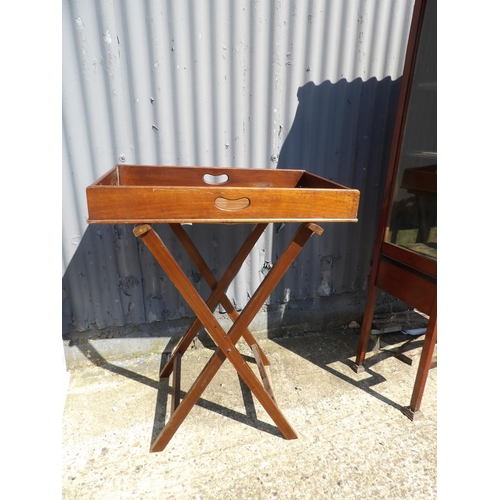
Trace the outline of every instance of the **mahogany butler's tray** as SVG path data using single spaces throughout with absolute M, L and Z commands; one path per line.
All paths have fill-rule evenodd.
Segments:
M 303 170 L 289 170 L 242 168 L 158 166 L 135 165 L 117 165 L 87 188 L 89 223 L 168 223 L 185 222 L 208 223 L 297 222 L 356 222 L 359 202 L 359 192 Z
M 356 222 L 359 199 L 359 192 L 302 170 L 246 169 L 240 168 L 118 165 L 87 188 L 89 224 L 126 223 L 135 224 L 134 233 L 147 247 L 197 316 L 172 353 L 160 374 L 161 378 L 172 376 L 171 416 L 154 441 L 150 451 L 157 452 L 163 450 L 227 357 L 241 378 L 268 413 L 286 439 L 296 439 L 297 435 L 277 405 L 266 369 L 270 362 L 248 328 L 257 313 L 312 234 L 322 235 L 323 230 L 316 222 Z M 270 222 L 301 222 L 291 242 L 274 264 L 241 312 L 237 312 L 225 292 L 252 249 Z M 182 225 L 183 222 L 202 223 L 255 223 L 254 227 L 220 279 L 216 278 Z M 181 359 L 202 326 L 216 343 L 217 349 L 185 396 L 181 398 Z M 152 226 L 153 223 L 168 223 L 212 291 L 208 299 L 204 300 Z M 235 346 L 242 336 L 251 348 L 262 379 L 262 384 Z M 234 323 L 226 333 L 212 311 L 220 303 Z

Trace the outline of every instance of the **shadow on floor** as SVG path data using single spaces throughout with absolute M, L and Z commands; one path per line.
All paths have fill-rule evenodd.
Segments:
M 383 349 L 373 353 L 364 361 L 365 372 L 361 380 L 353 371 L 350 375 L 359 337 L 359 330 L 343 329 L 328 333 L 307 334 L 270 339 L 282 347 L 319 367 L 339 379 L 365 392 L 397 410 L 404 408 L 378 392 L 374 387 L 387 380 L 373 369 L 377 364 L 394 355 L 394 351 L 405 355 L 421 349 L 423 343 L 422 336 L 410 337 L 399 332 L 388 333 L 383 336 Z M 168 421 L 168 400 L 172 393 L 169 377 L 155 380 L 118 365 L 109 362 L 89 343 L 77 346 L 88 360 L 101 368 L 156 389 L 157 395 L 151 441 L 152 445 Z M 202 398 L 197 401 L 196 405 L 272 435 L 281 436 L 279 430 L 273 425 L 258 420 L 251 391 L 238 375 L 242 395 L 245 408 L 245 414 L 230 409 Z M 158 374 L 163 369 L 178 340 L 170 339 L 162 354 Z M 203 337 L 197 341 L 206 349 L 215 350 L 215 346 L 210 340 Z M 330 366 L 339 362 L 349 368 L 348 375 Z M 418 324 L 409 320 L 405 327 L 422 326 L 422 321 Z M 256 362 L 251 356 L 242 355 L 247 363 Z M 375 347 L 375 341 L 372 337 L 369 351 Z M 186 395 L 186 391 L 180 391 L 181 400 Z
M 365 371 L 362 375 L 357 375 L 353 369 L 359 338 L 359 329 L 346 329 L 339 330 L 332 334 L 319 334 L 305 335 L 297 338 L 279 339 L 273 339 L 283 347 L 300 356 L 345 382 L 367 393 L 388 405 L 399 410 L 403 409 L 402 405 L 396 403 L 378 392 L 375 387 L 387 379 L 373 369 L 376 365 L 393 356 L 397 358 L 403 363 L 410 365 L 417 364 L 423 344 L 424 335 L 412 336 L 397 331 L 383 334 L 379 336 L 371 336 L 367 352 L 368 356 L 363 364 Z M 427 319 L 415 311 L 403 312 L 380 315 L 379 324 L 386 327 L 391 325 L 398 324 L 402 330 L 406 329 L 426 327 Z M 347 375 L 332 367 L 335 363 L 340 363 L 349 368 Z M 310 337 L 310 342 L 304 342 L 304 336 Z M 413 386 L 414 380 L 408 381 Z
M 352 365 L 351 359 L 355 354 L 359 336 L 357 331 L 345 329 L 333 333 L 307 334 L 292 337 L 271 339 L 282 347 L 312 363 L 339 379 L 367 393 L 395 409 L 401 410 L 402 406 L 379 393 L 374 387 L 387 380 L 372 368 L 394 354 L 381 350 L 367 358 L 364 364 L 366 372 L 360 381 L 355 373 L 347 375 L 336 369 L 332 368 L 331 364 L 340 363 L 351 369 Z M 109 362 L 89 343 L 78 347 L 92 363 L 101 368 L 156 389 L 157 394 L 151 441 L 151 445 L 156 440 L 169 418 L 168 400 L 172 393 L 169 377 L 155 380 L 118 365 Z M 245 414 L 233 410 L 202 398 L 197 401 L 196 405 L 275 436 L 281 436 L 279 430 L 273 425 L 258 420 L 252 393 L 242 379 L 238 376 L 245 409 Z M 411 339 L 400 333 L 391 333 L 384 337 L 385 348 L 402 347 L 401 351 L 406 353 L 422 347 L 422 338 Z M 170 340 L 162 354 L 158 374 L 162 370 L 177 342 L 176 340 Z M 203 347 L 207 349 L 215 350 L 215 346 L 205 341 Z M 252 363 L 254 359 L 244 354 L 245 361 Z M 186 391 L 180 391 L 181 399 L 186 395 Z
M 89 343 L 77 345 L 78 349 L 95 365 L 103 369 L 156 389 L 157 394 L 151 441 L 152 445 L 164 427 L 169 417 L 167 419 L 168 400 L 172 393 L 172 389 L 170 385 L 170 377 L 161 378 L 155 380 L 128 369 L 109 362 Z M 276 427 L 258 419 L 251 392 L 242 379 L 238 375 L 246 414 L 238 412 L 202 398 L 198 399 L 196 405 L 200 407 L 276 436 L 281 436 L 280 432 Z M 178 340 L 170 340 L 162 354 L 158 374 L 162 370 Z M 214 346 L 208 342 L 204 342 L 204 347 L 215 350 Z M 254 362 L 254 359 L 248 356 L 243 356 L 246 362 Z M 181 401 L 187 392 L 180 390 Z

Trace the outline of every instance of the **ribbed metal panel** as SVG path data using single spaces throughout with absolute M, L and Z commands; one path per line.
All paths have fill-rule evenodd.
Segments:
M 363 289 L 368 274 L 399 87 L 414 0 L 258 1 L 206 1 L 64 0 L 63 9 L 63 331 L 174 319 L 191 314 L 175 289 L 128 226 L 87 226 L 85 187 L 117 163 L 275 168 L 302 168 L 362 191 L 358 224 L 326 225 L 324 235 L 311 241 L 270 298 L 271 304 Z M 269 227 L 227 293 L 238 307 L 243 307 L 296 228 L 288 224 L 280 233 Z M 251 228 L 246 226 L 205 226 L 187 228 L 218 277 Z M 158 230 L 204 295 L 208 290 L 166 226 Z

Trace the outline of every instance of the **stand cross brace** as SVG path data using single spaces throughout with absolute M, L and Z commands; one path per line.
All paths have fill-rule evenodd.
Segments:
M 182 226 L 181 224 L 171 222 L 170 226 L 176 236 L 190 257 L 213 292 L 216 292 L 210 297 L 206 304 L 212 309 L 216 306 L 219 300 L 224 309 L 233 322 L 240 316 L 224 292 L 225 290 L 236 274 L 253 247 L 267 226 L 267 224 L 258 224 L 254 229 L 243 246 L 240 252 L 238 253 L 221 280 L 220 286 L 210 269 Z M 187 339 L 179 345 L 175 352 L 183 354 L 201 327 L 201 322 L 196 319 L 186 334 Z M 248 329 L 243 330 L 243 336 L 249 346 L 256 344 L 255 339 Z M 160 377 L 168 377 L 171 371 L 171 367 L 167 364 L 161 372 Z M 259 345 L 259 352 L 264 365 L 270 365 L 269 361 Z M 211 305 L 215 303 L 213 307 Z

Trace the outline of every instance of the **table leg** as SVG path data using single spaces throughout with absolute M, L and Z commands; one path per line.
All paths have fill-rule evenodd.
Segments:
M 141 225 L 137 232 L 170 278 L 218 346 L 214 354 L 175 411 L 171 418 L 153 444 L 151 451 L 155 452 L 163 450 L 211 380 L 227 357 L 243 380 L 268 413 L 286 439 L 295 439 L 297 435 L 266 390 L 235 347 L 235 345 L 258 311 L 312 234 L 320 234 L 324 231 L 314 223 L 302 223 L 291 243 L 267 275 L 239 317 L 238 317 L 227 335 L 205 303 L 154 230 L 148 225 Z
M 206 303 L 208 308 L 212 309 L 216 307 L 227 288 L 234 278 L 245 260 L 268 225 L 267 223 L 262 223 L 256 225 L 230 264 L 219 282 L 214 287 L 211 294 Z M 171 357 L 163 368 L 160 374 L 160 378 L 167 377 L 172 373 L 174 359 L 177 354 L 184 354 L 202 326 L 202 323 L 197 317 L 174 350 Z M 134 234 L 139 237 L 146 229 L 151 227 L 148 225 L 139 225 L 134 230 Z
M 197 267 L 203 277 L 211 289 L 214 290 L 218 284 L 216 279 L 210 269 L 182 226 L 181 224 L 171 222 L 170 226 L 180 242 Z M 226 312 L 233 322 L 240 316 L 224 292 L 220 298 L 220 302 Z M 268 358 L 262 350 L 249 330 L 245 329 L 243 333 L 243 337 L 249 346 L 257 345 L 261 359 L 264 365 L 270 365 Z
M 173 369 L 172 392 L 172 397 L 171 414 L 172 416 L 180 403 L 180 397 L 181 375 L 181 354 L 177 354 L 174 359 L 173 364 Z
M 421 413 L 420 408 L 421 403 L 429 370 L 437 366 L 432 361 L 434 349 L 437 341 L 437 299 L 435 299 L 432 308 L 428 323 L 416 378 L 409 407 L 405 407 L 401 410 L 406 416 L 412 420 L 418 419 Z
M 365 370 L 363 364 L 365 360 L 372 324 L 375 309 L 378 290 L 374 284 L 370 282 L 369 286 L 366 305 L 361 328 L 360 335 L 358 342 L 356 360 L 353 366 L 353 370 L 357 373 L 363 373 Z

